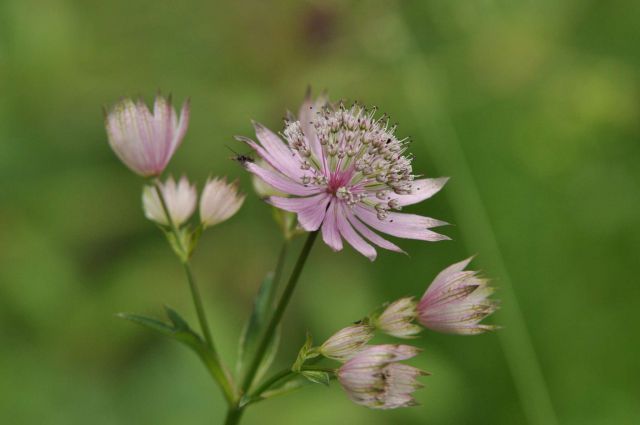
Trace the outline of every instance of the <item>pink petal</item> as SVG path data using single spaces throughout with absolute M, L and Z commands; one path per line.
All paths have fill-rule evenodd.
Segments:
M 348 219 L 352 214 L 341 201 L 338 209 L 337 224 L 339 231 L 342 236 L 352 247 L 372 261 L 375 260 L 377 254 L 375 249 L 364 240 L 353 228 Z
M 330 203 L 322 226 L 322 236 L 325 243 L 335 251 L 340 251 L 343 247 L 338 228 L 337 219 L 338 210 L 336 201 Z
M 370 241 L 376 245 L 382 248 L 396 252 L 405 253 L 401 248 L 383 238 L 374 232 L 365 225 L 352 213 L 348 218 L 353 227 L 363 236 Z
M 301 198 L 286 198 L 274 196 L 270 197 L 267 201 L 271 204 L 286 211 L 297 213 L 300 225 L 307 231 L 314 231 L 318 229 L 324 220 L 328 204 L 331 198 L 330 194 L 324 193 L 309 197 Z
M 172 143 L 171 153 L 170 157 L 180 145 L 186 133 L 188 127 L 190 116 L 190 103 L 188 99 L 182 106 L 177 124 L 174 128 L 174 137 Z M 175 113 L 172 112 L 175 120 Z
M 433 281 L 425 293 L 425 297 L 428 292 L 434 292 L 439 290 L 449 282 L 451 282 L 451 278 L 455 275 L 463 271 L 474 257 L 471 257 L 464 260 L 454 264 L 446 268 L 439 273 Z
M 251 147 L 262 158 L 273 168 L 295 181 L 300 181 L 304 173 L 300 166 L 301 163 L 295 154 L 290 151 L 288 155 L 284 157 L 277 151 L 272 152 L 268 151 L 261 146 L 250 139 L 242 136 L 236 136 L 236 139 L 245 143 Z
M 323 99 L 319 98 L 315 103 L 311 98 L 310 89 L 306 95 L 303 103 L 301 106 L 298 117 L 302 131 L 309 145 L 309 147 L 313 155 L 318 159 L 320 163 L 324 163 L 323 158 L 324 156 L 322 147 L 318 139 L 313 123 L 320 108 L 323 103 Z
M 444 235 L 431 231 L 426 228 L 430 220 L 437 221 L 426 217 L 414 215 L 395 213 L 389 214 L 389 218 L 382 220 L 378 219 L 377 214 L 372 210 L 357 204 L 355 208 L 355 215 L 359 218 L 366 224 L 377 230 L 397 237 L 429 241 L 449 240 L 450 238 Z
M 245 162 L 244 166 L 249 171 L 261 178 L 265 182 L 281 192 L 299 196 L 306 196 L 315 194 L 323 190 L 323 188 L 316 186 L 304 186 L 300 183 L 295 182 L 283 175 L 279 173 L 264 169 L 252 162 Z
M 302 177 L 299 159 L 293 151 L 281 140 L 279 136 L 261 124 L 253 121 L 255 132 L 259 142 L 264 147 L 264 151 L 267 151 L 273 162 L 269 161 L 272 166 L 279 170 L 287 170 L 286 174 L 293 178 Z
M 443 178 L 432 178 L 415 180 L 412 184 L 411 194 L 405 195 L 390 195 L 397 200 L 399 205 L 403 206 L 415 204 L 427 199 L 439 192 L 449 179 L 447 176 Z

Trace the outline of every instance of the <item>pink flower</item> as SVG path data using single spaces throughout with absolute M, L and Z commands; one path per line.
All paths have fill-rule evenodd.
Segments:
M 413 406 L 417 404 L 411 394 L 422 386 L 416 379 L 426 373 L 419 369 L 399 362 L 413 357 L 420 351 L 414 347 L 406 345 L 375 345 L 361 351 L 343 365 L 337 372 L 338 379 L 352 401 L 370 408 L 381 409 L 390 409 Z
M 200 204 L 200 216 L 203 227 L 210 227 L 226 220 L 235 214 L 243 204 L 245 196 L 238 193 L 237 182 L 227 183 L 226 179 L 215 178 L 207 181 L 201 195 Z
M 124 99 L 113 107 L 106 117 L 106 127 L 110 145 L 121 161 L 134 172 L 144 177 L 157 176 L 163 172 L 175 151 L 182 141 L 188 127 L 189 111 L 188 102 L 183 105 L 179 118 L 171 105 L 171 100 L 157 95 L 152 114 L 142 100 L 135 102 L 130 99 Z
M 195 186 L 191 185 L 185 176 L 182 177 L 177 184 L 170 175 L 164 183 L 160 183 L 161 191 L 172 221 L 177 226 L 179 226 L 189 219 L 193 213 L 195 209 L 197 201 L 197 194 Z M 170 225 L 155 187 L 151 186 L 145 186 L 142 199 L 145 216 L 149 219 L 157 223 L 164 225 Z
M 364 347 L 374 336 L 374 328 L 367 323 L 358 323 L 342 329 L 333 335 L 319 347 L 319 353 L 328 358 L 344 361 L 354 355 Z
M 421 327 L 413 323 L 417 315 L 416 306 L 416 301 L 411 297 L 406 297 L 397 300 L 389 304 L 379 316 L 375 318 L 373 322 L 376 328 L 389 335 L 399 338 L 412 338 L 421 331 Z
M 497 303 L 488 298 L 495 290 L 488 285 L 488 280 L 479 277 L 477 271 L 463 271 L 472 258 L 463 261 L 450 266 L 444 270 L 436 277 L 423 296 L 418 305 L 418 319 L 421 324 L 430 329 L 445 333 L 472 335 L 495 329 L 494 326 L 479 324 L 483 319 L 494 312 L 497 308 Z
M 244 166 L 270 186 L 291 197 L 272 196 L 267 199 L 274 206 L 297 214 L 300 225 L 307 231 L 321 230 L 324 242 L 337 252 L 343 248 L 342 238 L 372 261 L 376 256 L 376 250 L 372 245 L 399 252 L 400 248 L 377 234 L 372 229 L 397 237 L 430 241 L 450 239 L 430 229 L 447 223 L 423 216 L 394 212 L 404 206 L 417 203 L 429 198 L 439 191 L 446 182 L 447 178 L 427 179 L 415 179 L 411 165 L 411 157 L 406 155 L 407 139 L 398 140 L 394 134 L 395 126 L 389 127 L 387 117 L 374 118 L 376 109 L 367 109 L 357 104 L 346 110 L 342 104 L 336 105 L 320 99 L 313 103 L 308 96 L 301 108 L 298 119 L 291 117 L 285 122 L 284 141 L 277 135 L 260 124 L 254 123 L 258 143 L 246 138 L 238 137 L 256 151 L 274 170 L 263 167 L 252 161 L 244 161 Z

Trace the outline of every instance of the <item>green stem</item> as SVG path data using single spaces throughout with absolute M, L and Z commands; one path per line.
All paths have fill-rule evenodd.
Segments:
M 273 297 L 275 297 L 276 291 L 281 279 L 285 261 L 290 241 L 289 239 L 285 239 L 282 245 L 277 261 L 274 272 L 273 283 L 273 289 L 271 292 L 271 297 L 268 301 L 267 305 L 271 306 L 273 303 Z
M 259 386 L 256 390 L 252 392 L 252 395 L 248 398 L 252 399 L 255 398 L 260 397 L 260 395 L 268 390 L 273 386 L 282 380 L 295 376 L 296 373 L 289 369 L 284 369 L 277 373 L 272 376 Z
M 246 406 L 262 400 L 261 395 L 277 384 L 284 382 L 286 382 L 299 375 L 300 374 L 289 369 L 284 369 L 269 378 L 264 382 L 255 390 L 251 394 L 248 398 L 248 402 L 244 405 Z M 304 366 L 300 369 L 303 371 L 309 370 L 310 371 L 321 371 L 329 373 L 333 379 L 337 370 L 335 368 L 331 368 L 312 366 Z
M 179 231 L 172 218 L 158 180 L 156 179 L 153 183 L 171 230 L 179 249 L 184 255 L 180 256 L 187 279 L 200 326 L 209 351 L 208 355 L 200 355 L 201 358 L 220 386 L 229 404 L 234 403 L 235 397 L 235 392 L 230 375 L 224 366 L 215 348 L 199 291 L 188 257 L 186 249 L 183 245 Z
M 234 425 L 238 424 L 241 418 L 244 411 L 244 410 L 245 409 L 236 407 L 237 408 L 230 408 L 227 412 L 227 416 L 226 416 L 224 424 L 227 425 Z
M 421 111 L 418 123 L 430 140 L 441 141 L 432 145 L 432 153 L 441 163 L 447 163 L 454 171 L 458 182 L 453 191 L 449 192 L 452 197 L 454 210 L 459 216 L 459 221 L 465 223 L 467 231 L 463 234 L 466 244 L 476 250 L 479 246 L 488 258 L 493 257 L 493 267 L 501 278 L 502 308 L 496 317 L 508 325 L 498 333 L 499 339 L 528 423 L 534 425 L 556 425 L 558 421 L 548 388 L 526 322 L 513 286 L 484 201 L 481 195 L 466 154 L 461 144 L 452 121 L 439 98 L 438 88 L 447 86 L 438 80 L 438 67 L 430 64 L 416 43 L 412 43 L 408 60 L 403 68 L 408 97 L 412 110 Z
M 274 335 L 276 329 L 281 320 L 299 279 L 301 273 L 317 236 L 319 232 L 315 231 L 309 234 L 292 272 L 286 287 L 276 307 L 276 309 L 268 325 L 257 349 L 255 355 L 245 376 L 242 387 L 242 393 L 247 393 L 254 380 L 260 364 L 266 352 L 268 346 Z M 240 420 L 246 406 L 237 405 L 228 409 L 225 421 L 225 425 L 236 425 Z M 279 279 L 284 261 L 287 242 L 285 242 L 275 270 L 274 279 Z M 284 375 L 277 378 L 283 379 Z M 270 383 L 272 386 L 275 382 Z
M 302 270 L 305 264 L 318 233 L 319 232 L 315 231 L 309 234 L 293 270 L 286 287 L 279 301 L 275 311 L 256 351 L 256 353 L 244 379 L 242 387 L 243 393 L 246 393 L 253 382 L 256 373 L 277 327 L 280 322 L 296 286 Z

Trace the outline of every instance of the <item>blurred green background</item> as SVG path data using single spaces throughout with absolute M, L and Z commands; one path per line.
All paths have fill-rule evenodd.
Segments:
M 443 231 L 455 240 L 433 244 L 400 240 L 410 257 L 382 251 L 374 264 L 349 249 L 336 255 L 321 243 L 316 246 L 287 316 L 279 365 L 290 363 L 308 328 L 319 340 L 385 301 L 407 295 L 419 295 L 441 268 L 478 252 L 474 265 L 495 279 L 504 308 L 494 319 L 504 330 L 475 338 L 426 334 L 415 342 L 426 350 L 415 363 L 433 373 L 418 396 L 421 407 L 387 412 L 371 411 L 350 403 L 338 386 L 312 388 L 250 408 L 245 424 L 640 424 L 640 346 L 638 339 L 640 228 L 640 80 L 640 2 L 631 0 L 455 1 L 161 1 L 3 0 L 0 4 L 0 424 L 218 424 L 225 413 L 222 397 L 192 352 L 113 316 L 120 310 L 161 316 L 163 303 L 175 307 L 196 324 L 182 270 L 156 228 L 143 217 L 140 204 L 141 181 L 117 161 L 107 144 L 101 108 L 124 96 L 142 95 L 149 101 L 157 90 L 170 91 L 178 102 L 190 96 L 192 109 L 190 132 L 168 169 L 176 176 L 184 172 L 201 185 L 210 174 L 237 177 L 249 198 L 237 217 L 205 233 L 194 261 L 217 341 L 227 362 L 235 357 L 236 340 L 261 277 L 273 267 L 280 241 L 267 206 L 251 193 L 250 179 L 230 158 L 226 145 L 242 150 L 233 134 L 251 135 L 251 117 L 277 130 L 287 109 L 296 110 L 308 83 L 333 95 L 378 106 L 400 124 L 398 135 L 412 137 L 416 172 L 453 178 L 440 195 L 410 210 L 455 223 Z M 534 349 L 543 375 L 539 376 L 530 347 Z

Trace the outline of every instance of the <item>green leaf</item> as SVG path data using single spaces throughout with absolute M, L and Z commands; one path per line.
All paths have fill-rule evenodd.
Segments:
M 136 323 L 142 326 L 170 337 L 173 337 L 174 332 L 174 328 L 168 325 L 163 322 L 156 319 L 136 314 L 128 313 L 118 313 L 117 317 Z
M 297 376 L 294 379 L 288 380 L 281 385 L 264 392 L 259 396 L 259 400 L 267 399 L 278 396 L 287 394 L 295 391 L 305 386 L 310 385 L 310 381 L 306 379 L 301 376 Z
M 259 339 L 267 325 L 269 313 L 272 311 L 275 288 L 273 277 L 273 273 L 268 273 L 262 282 L 253 303 L 253 308 L 250 316 L 242 331 L 239 342 L 238 357 L 236 365 L 236 370 L 239 375 L 243 372 L 243 368 L 247 364 L 258 345 Z M 275 349 L 270 346 L 268 349 L 270 351 Z M 277 343 L 272 345 L 277 349 Z
M 265 354 L 259 366 L 255 376 L 254 382 L 260 382 L 272 364 L 276 357 L 280 342 L 281 336 L 281 326 L 278 326 L 275 331 L 272 339 L 265 352 Z
M 157 319 L 136 314 L 124 313 L 119 313 L 117 316 L 141 325 L 147 328 L 178 341 L 188 346 L 194 350 L 200 355 L 205 354 L 206 347 L 200 336 L 191 329 L 188 324 L 179 314 L 169 307 L 165 307 L 166 313 L 170 320 L 172 325 L 163 322 Z
M 319 354 L 316 348 L 313 347 L 313 342 L 311 334 L 307 331 L 306 339 L 304 345 L 300 349 L 296 360 L 292 366 L 291 370 L 295 372 L 299 372 L 306 361 L 311 358 L 317 357 Z
M 330 381 L 330 377 L 328 373 L 323 371 L 309 370 L 304 370 L 299 373 L 310 381 L 314 383 L 322 384 L 329 387 Z
M 167 316 L 174 326 L 175 330 L 190 332 L 191 330 L 187 322 L 174 310 L 168 306 L 164 306 Z

